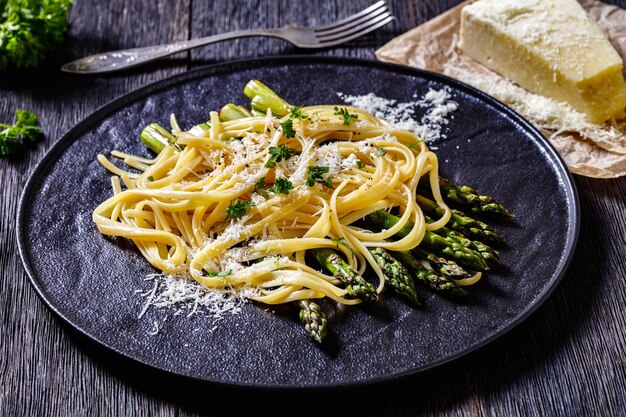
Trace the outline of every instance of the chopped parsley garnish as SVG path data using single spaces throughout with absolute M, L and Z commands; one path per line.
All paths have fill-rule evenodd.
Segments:
M 214 271 L 208 272 L 207 276 L 210 277 L 223 277 L 228 276 L 232 274 L 232 270 L 228 269 L 230 270 L 220 271 Z
M 295 137 L 295 131 L 293 128 L 293 123 L 292 119 L 288 119 L 281 123 L 281 126 L 283 130 L 283 135 L 287 138 L 291 138 Z
M 253 193 L 260 193 L 263 189 L 268 188 L 268 186 L 265 182 L 265 178 L 267 177 L 262 177 L 256 182 L 253 188 Z
M 279 147 L 270 147 L 269 149 L 270 159 L 266 162 L 265 167 L 270 168 L 274 168 L 277 162 L 280 162 L 287 159 L 296 154 L 299 153 L 296 149 L 288 147 L 282 143 Z
M 154 177 L 153 176 L 149 176 L 148 178 L 147 176 L 147 180 L 150 182 L 153 182 L 154 181 Z
M 298 119 L 302 120 L 308 118 L 308 114 L 307 114 L 302 110 L 302 106 L 296 106 L 291 109 L 290 117 L 294 119 Z
M 355 163 L 357 168 L 362 169 L 363 169 L 366 165 L 359 160 L 358 159 Z
M 286 178 L 277 178 L 273 187 L 272 187 L 268 190 L 272 192 L 275 194 L 285 194 L 285 195 L 289 194 L 289 191 L 294 188 L 292 183 Z
M 329 167 L 323 166 L 308 166 L 308 176 L 306 182 L 307 186 L 313 186 L 318 183 L 322 184 L 332 189 L 332 180 L 330 176 L 324 180 L 323 175 L 329 172 Z
M 376 150 L 375 155 L 378 156 L 382 156 L 386 155 L 386 151 L 382 148 L 380 148 Z
M 248 208 L 254 204 L 249 201 L 239 200 L 241 199 L 237 199 L 230 202 L 226 210 L 227 212 L 227 217 L 232 220 L 239 219 L 245 215 Z
M 15 110 L 15 116 L 16 122 L 12 125 L 0 123 L 0 151 L 0 156 L 3 156 L 15 153 L 19 148 L 23 146 L 26 140 L 34 142 L 38 140 L 42 135 L 37 116 L 27 110 Z
M 351 119 L 357 119 L 358 115 L 357 114 L 349 113 L 348 109 L 344 107 L 345 108 L 340 108 L 336 106 L 334 108 L 335 112 L 334 115 L 339 115 L 343 117 L 343 124 L 346 125 L 350 125 Z

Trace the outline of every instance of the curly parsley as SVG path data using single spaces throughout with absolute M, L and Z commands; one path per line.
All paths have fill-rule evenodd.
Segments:
M 357 119 L 358 115 L 357 114 L 349 113 L 348 109 L 346 107 L 342 108 L 335 106 L 334 109 L 335 113 L 333 114 L 338 115 L 339 115 L 343 117 L 343 124 L 346 125 L 350 125 L 351 119 Z
M 0 137 L 0 156 L 4 156 L 15 153 L 19 148 L 23 146 L 26 140 L 34 142 L 41 138 L 42 133 L 37 116 L 27 110 L 16 110 L 15 115 L 16 122 L 12 125 L 0 123 Z M 2 39 L 0 35 L 0 40 Z
M 273 187 L 272 187 L 268 190 L 270 191 L 277 195 L 281 194 L 285 194 L 286 195 L 290 193 L 288 192 L 294 188 L 292 183 L 286 178 L 277 178 Z
M 233 220 L 239 219 L 245 215 L 249 207 L 254 205 L 252 202 L 238 199 L 232 200 L 226 210 L 227 214 L 227 218 Z
M 268 188 L 268 186 L 265 182 L 266 177 L 263 177 L 258 180 L 257 181 L 254 186 L 252 192 L 260 194 L 261 193 L 263 189 Z
M 0 4 L 0 70 L 13 66 L 17 68 L 34 67 L 44 58 L 47 53 L 61 43 L 67 30 L 67 15 L 73 0 L 51 0 L 41 1 L 13 0 L 2 0 Z
M 306 113 L 302 110 L 302 106 L 296 106 L 291 109 L 290 116 L 293 119 L 298 119 L 302 120 L 308 118 L 308 114 Z
M 269 149 L 270 159 L 266 162 L 265 167 L 270 168 L 274 168 L 277 162 L 288 159 L 294 155 L 300 153 L 296 149 L 288 147 L 282 143 L 279 147 L 270 147 Z
M 327 187 L 332 188 L 332 179 L 330 176 L 325 179 L 324 180 L 323 175 L 329 172 L 329 167 L 323 166 L 308 166 L 308 176 L 306 182 L 307 186 L 313 186 L 318 183 L 325 185 Z
M 287 138 L 291 138 L 295 137 L 295 131 L 293 128 L 293 123 L 292 119 L 288 119 L 281 123 L 281 126 L 283 130 L 283 135 Z

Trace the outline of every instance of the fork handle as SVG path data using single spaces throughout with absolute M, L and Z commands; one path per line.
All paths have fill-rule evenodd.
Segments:
M 238 38 L 256 36 L 265 36 L 283 38 L 280 35 L 280 29 L 251 29 L 249 30 L 233 31 L 211 36 L 185 41 L 175 42 L 161 45 L 121 50 L 97 54 L 86 57 L 73 61 L 62 66 L 61 70 L 68 73 L 85 74 L 96 74 L 109 73 L 134 67 L 160 59 L 173 54 L 202 46 L 221 41 Z

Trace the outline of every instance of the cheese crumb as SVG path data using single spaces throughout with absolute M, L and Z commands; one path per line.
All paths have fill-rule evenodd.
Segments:
M 226 314 L 239 314 L 244 304 L 252 297 L 259 294 L 256 288 L 247 287 L 240 289 L 229 288 L 223 289 L 213 289 L 207 288 L 195 281 L 188 275 L 151 274 L 146 277 L 146 281 L 153 282 L 152 288 L 148 290 L 135 290 L 146 300 L 138 317 L 143 317 L 151 307 L 160 310 L 170 310 L 174 316 L 184 315 L 188 317 L 202 315 L 219 320 Z M 153 320 L 153 325 L 149 334 L 156 335 L 160 330 L 157 322 Z
M 444 88 L 439 90 L 431 89 L 421 97 L 413 96 L 418 100 L 410 102 L 402 102 L 377 96 L 373 93 L 357 96 L 347 95 L 340 92 L 336 94 L 345 102 L 366 111 L 385 121 L 395 128 L 410 131 L 429 144 L 448 137 L 444 132 L 444 126 L 449 123 L 448 117 L 458 109 L 458 103 L 453 101 L 450 89 Z M 420 118 L 417 113 L 423 113 Z

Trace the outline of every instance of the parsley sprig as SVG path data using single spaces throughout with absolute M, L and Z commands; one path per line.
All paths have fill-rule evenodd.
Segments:
M 330 176 L 325 179 L 324 180 L 323 175 L 329 172 L 329 167 L 325 166 L 308 166 L 308 176 L 306 182 L 307 186 L 313 186 L 319 183 L 324 185 L 327 187 L 332 188 L 332 179 Z
M 287 138 L 291 138 L 295 137 L 296 132 L 293 127 L 293 120 L 298 119 L 302 120 L 308 118 L 308 114 L 307 114 L 302 110 L 302 106 L 296 106 L 291 108 L 289 115 L 289 118 L 284 121 L 280 124 L 283 131 L 283 135 Z
M 261 191 L 269 187 L 268 186 L 265 182 L 266 177 L 265 176 L 257 180 L 257 181 L 254 186 L 252 192 L 255 193 L 259 194 L 263 192 Z
M 277 195 L 282 194 L 288 195 L 290 190 L 294 188 L 293 184 L 286 178 L 277 178 L 273 187 L 269 188 L 269 192 L 270 191 Z
M 302 106 L 296 106 L 291 109 L 290 116 L 293 119 L 298 119 L 303 120 L 309 117 L 307 113 L 306 113 L 302 110 Z
M 15 153 L 19 148 L 23 146 L 26 140 L 35 141 L 39 139 L 42 135 L 37 116 L 27 110 L 16 110 L 15 115 L 16 122 L 12 125 L 0 123 L 0 137 L 0 156 L 3 156 Z
M 295 137 L 295 131 L 293 128 L 293 123 L 292 119 L 288 119 L 281 123 L 281 126 L 283 130 L 283 135 L 287 138 L 291 138 Z
M 253 206 L 253 202 L 237 199 L 230 201 L 229 205 L 226 210 L 227 214 L 227 218 L 233 220 L 239 219 L 245 215 L 249 207 Z
M 44 58 L 47 53 L 61 43 L 67 28 L 67 14 L 73 0 L 48 0 L 44 1 L 4 0 L 0 2 L 0 70 L 13 66 L 17 68 L 34 67 Z
M 300 153 L 295 149 L 282 144 L 278 147 L 270 147 L 269 149 L 270 159 L 265 163 L 265 167 L 270 168 L 274 168 L 276 165 L 276 163 L 288 159 L 294 155 Z
M 359 115 L 352 113 L 350 113 L 348 109 L 346 107 L 342 108 L 335 106 L 334 109 L 334 113 L 335 115 L 339 115 L 343 117 L 343 124 L 346 125 L 350 125 L 351 121 L 351 119 L 357 119 Z

